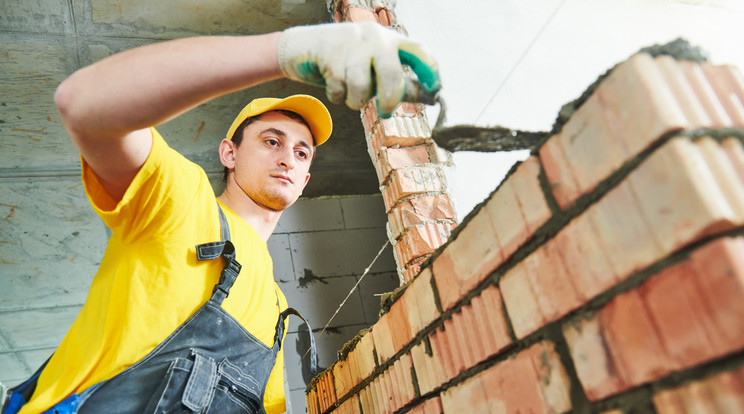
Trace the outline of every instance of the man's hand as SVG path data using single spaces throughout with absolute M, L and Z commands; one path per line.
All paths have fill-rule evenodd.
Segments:
M 377 96 L 377 112 L 382 117 L 388 118 L 402 100 L 414 101 L 421 92 L 433 96 L 440 88 L 440 81 L 436 62 L 421 46 L 396 32 L 376 23 L 366 22 L 362 23 L 339 23 L 289 28 L 282 33 L 278 48 L 279 64 L 285 76 L 291 79 L 325 88 L 328 98 L 335 103 L 345 102 L 351 109 L 361 109 L 373 96 Z M 417 82 L 404 75 L 401 64 L 410 66 L 417 77 Z

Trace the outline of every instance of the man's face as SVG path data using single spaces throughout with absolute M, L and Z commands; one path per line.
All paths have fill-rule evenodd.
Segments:
M 235 161 L 233 173 L 228 181 L 228 185 L 235 184 L 258 205 L 273 211 L 282 211 L 294 203 L 300 196 L 310 177 L 309 170 L 314 149 L 312 135 L 308 127 L 303 123 L 278 112 L 267 112 L 244 129 L 242 142 L 235 151 Z

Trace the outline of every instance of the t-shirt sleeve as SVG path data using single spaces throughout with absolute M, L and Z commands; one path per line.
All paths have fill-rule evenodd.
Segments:
M 129 186 L 121 200 L 117 203 L 105 190 L 88 164 L 82 158 L 82 178 L 87 196 L 94 209 L 112 231 L 121 233 L 123 239 L 133 240 L 144 235 L 151 235 L 155 233 L 166 234 L 177 227 L 186 214 L 196 195 L 198 186 L 209 183 L 202 169 L 168 146 L 156 129 L 151 128 L 153 142 L 151 151 L 147 159 Z

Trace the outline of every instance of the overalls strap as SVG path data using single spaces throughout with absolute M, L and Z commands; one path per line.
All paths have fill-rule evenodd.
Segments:
M 277 352 L 281 347 L 281 343 L 285 327 L 285 320 L 291 315 L 299 317 L 305 325 L 308 331 L 310 339 L 310 372 L 314 378 L 318 373 L 317 354 L 315 339 L 313 335 L 312 329 L 308 321 L 296 310 L 292 308 L 288 308 L 280 313 L 279 319 L 276 327 L 276 331 L 274 339 L 274 346 Z
M 221 274 L 219 283 L 214 287 L 212 296 L 210 300 L 220 305 L 229 294 L 230 289 L 234 283 L 241 269 L 241 265 L 236 259 L 236 254 L 234 245 L 230 242 L 230 229 L 225 215 L 219 203 L 217 203 L 219 215 L 221 234 L 221 241 L 202 244 L 196 246 L 197 259 L 200 261 L 207 260 L 213 260 L 220 256 L 223 258 L 225 265 Z

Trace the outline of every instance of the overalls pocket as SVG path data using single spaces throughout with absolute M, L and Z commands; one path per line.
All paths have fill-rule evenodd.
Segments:
M 262 412 L 261 390 L 263 389 L 264 384 L 260 384 L 253 376 L 240 369 L 237 365 L 233 364 L 228 359 L 223 359 L 219 366 L 219 379 L 217 383 L 212 401 L 206 413 L 230 413 L 234 412 L 254 414 Z

